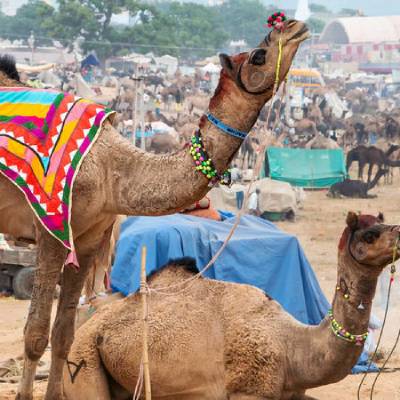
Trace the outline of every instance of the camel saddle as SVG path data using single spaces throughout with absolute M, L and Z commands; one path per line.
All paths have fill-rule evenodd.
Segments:
M 71 227 L 72 193 L 73 184 L 83 160 L 91 148 L 104 121 L 114 113 L 103 106 L 67 93 L 51 90 L 2 87 L 0 91 L 0 172 L 21 190 L 35 215 L 50 234 L 60 241 L 70 252 L 66 263 L 78 265 L 75 254 Z

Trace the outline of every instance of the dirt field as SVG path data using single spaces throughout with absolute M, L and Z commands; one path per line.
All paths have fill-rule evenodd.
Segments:
M 391 224 L 400 223 L 400 203 L 398 199 L 400 180 L 396 179 L 395 185 L 387 186 L 380 186 L 373 192 L 379 195 L 378 199 L 359 200 L 335 200 L 327 198 L 325 191 L 315 192 L 308 192 L 304 207 L 299 213 L 296 223 L 279 223 L 282 229 L 297 236 L 310 262 L 313 267 L 323 290 L 330 300 L 333 296 L 336 280 L 336 252 L 338 240 L 343 229 L 346 215 L 348 210 L 360 211 L 375 214 L 381 211 L 385 214 L 386 221 Z M 23 347 L 22 336 L 22 331 L 27 312 L 28 302 L 18 301 L 11 298 L 2 298 L 0 302 L 0 361 L 20 355 Z M 400 400 L 400 371 L 393 370 L 400 366 L 400 352 L 398 349 L 389 366 L 392 370 L 382 374 L 374 393 L 373 400 Z M 361 376 L 349 376 L 340 383 L 312 390 L 307 393 L 320 400 L 355 400 L 357 389 Z M 400 285 L 396 283 L 390 315 L 383 340 L 383 348 L 387 350 L 394 342 L 397 332 L 400 327 Z M 0 384 L 0 400 L 15 399 L 16 384 Z M 36 384 L 36 400 L 42 399 L 45 382 Z M 383 311 L 377 295 L 377 303 L 374 307 L 374 311 L 378 317 L 382 317 Z M 364 385 L 361 399 L 369 399 L 369 385 Z M 367 383 L 372 381 L 374 375 L 370 374 Z M 49 359 L 49 352 L 46 352 L 45 361 Z M 397 279 L 400 280 L 400 267 Z

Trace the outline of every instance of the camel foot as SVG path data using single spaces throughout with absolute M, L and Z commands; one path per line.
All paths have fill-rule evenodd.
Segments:
M 47 391 L 46 395 L 44 399 L 45 400 L 64 400 L 65 398 L 62 392 L 62 391 L 56 393 L 53 391 L 54 392 Z
M 21 395 L 23 394 L 18 393 L 16 396 L 15 400 L 33 400 L 33 395 L 31 394 L 25 395 Z

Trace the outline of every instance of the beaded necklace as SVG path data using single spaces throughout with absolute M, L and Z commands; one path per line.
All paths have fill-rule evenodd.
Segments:
M 204 148 L 203 144 L 200 130 L 197 130 L 192 137 L 191 142 L 190 153 L 194 159 L 195 165 L 196 170 L 201 172 L 203 174 L 209 179 L 209 186 L 213 186 L 218 182 L 226 185 L 230 185 L 231 181 L 231 176 L 229 170 L 224 171 L 220 176 L 208 154 Z
M 356 335 L 352 334 L 346 330 L 335 320 L 331 308 L 328 312 L 328 318 L 330 319 L 331 323 L 331 328 L 336 337 L 337 337 L 347 342 L 356 344 L 358 346 L 362 346 L 368 336 L 368 332 L 364 333 L 365 334 Z

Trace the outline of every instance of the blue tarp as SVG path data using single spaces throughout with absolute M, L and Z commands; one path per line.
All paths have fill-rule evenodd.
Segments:
M 329 303 L 323 294 L 313 271 L 296 237 L 283 232 L 270 222 L 253 216 L 244 216 L 228 245 L 213 267 L 205 273 L 206 277 L 226 281 L 250 284 L 260 288 L 277 301 L 292 315 L 303 323 L 317 325 L 327 313 Z M 122 225 L 120 238 L 117 245 L 116 257 L 111 276 L 111 284 L 114 291 L 118 291 L 126 295 L 136 292 L 140 285 L 140 272 L 141 250 L 144 245 L 148 247 L 147 274 L 159 269 L 173 259 L 192 256 L 195 260 L 198 268 L 204 267 L 221 246 L 235 221 L 235 217 L 227 217 L 223 222 L 219 222 L 181 214 L 159 217 L 130 217 Z M 369 356 L 364 352 L 351 372 L 359 373 L 367 370 L 366 360 Z M 374 372 L 378 369 L 373 363 L 369 371 Z
M 309 324 L 318 324 L 326 313 L 329 305 L 301 248 L 296 237 L 283 232 L 270 222 L 251 216 L 244 216 L 232 239 L 214 266 L 204 275 L 219 280 L 250 284 L 258 287 L 280 303 L 285 309 L 301 322 Z M 147 267 L 148 273 L 159 269 L 173 259 L 184 257 L 193 257 L 196 261 L 198 269 L 204 267 L 221 246 L 229 232 L 235 219 L 229 218 L 222 222 L 215 221 L 179 214 L 162 217 L 130 217 L 122 225 L 121 234 L 117 247 L 116 257 L 111 276 L 112 289 L 127 295 L 138 290 L 140 283 L 140 263 L 142 246 L 148 247 Z
M 81 68 L 87 67 L 90 66 L 100 66 L 100 63 L 96 56 L 93 54 L 89 54 L 81 63 Z

